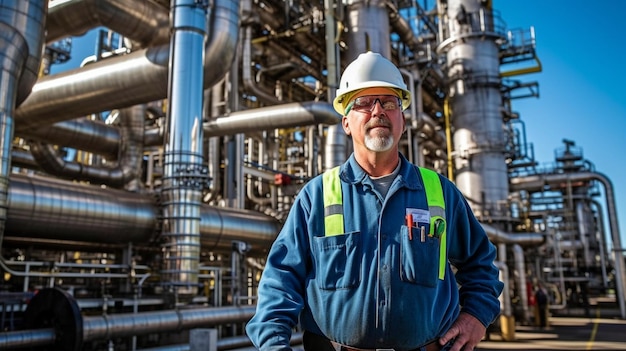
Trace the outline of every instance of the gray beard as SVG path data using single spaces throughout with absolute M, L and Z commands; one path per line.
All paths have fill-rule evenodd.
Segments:
M 394 139 L 392 135 L 386 136 L 374 136 L 374 137 L 367 135 L 365 138 L 365 145 L 370 151 L 377 152 L 382 152 L 390 150 L 394 143 Z

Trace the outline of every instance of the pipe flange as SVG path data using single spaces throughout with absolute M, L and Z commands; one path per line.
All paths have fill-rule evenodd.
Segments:
M 54 344 L 46 346 L 37 350 L 74 351 L 81 351 L 83 342 L 83 319 L 78 305 L 76 301 L 70 294 L 63 290 L 58 288 L 47 288 L 39 291 L 30 301 L 24 313 L 23 320 L 24 329 L 54 328 L 56 337 Z

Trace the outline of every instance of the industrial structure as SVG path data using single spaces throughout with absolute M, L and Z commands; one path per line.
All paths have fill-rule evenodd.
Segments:
M 594 296 L 613 298 L 622 319 L 626 319 L 626 275 L 611 179 L 596 171 L 572 140 L 564 140 L 550 168 L 537 164 L 521 118 L 513 109 L 513 99 L 539 96 L 537 83 L 522 81 L 526 73 L 541 71 L 533 29 L 510 30 L 488 0 L 0 0 L 0 327 L 0 350 L 188 350 L 195 331 L 211 328 L 219 350 L 251 346 L 242 328 L 254 312 L 256 288 L 267 252 L 303 183 L 346 159 L 351 149 L 331 104 L 342 68 L 359 54 L 371 49 L 394 61 L 401 69 L 414 100 L 405 114 L 408 126 L 400 147 L 411 162 L 437 171 L 455 181 L 498 250 L 498 265 L 505 288 L 501 297 L 502 313 L 496 324 L 505 339 L 514 340 L 516 325 L 532 323 L 532 289 L 539 283 L 549 288 L 553 311 L 577 305 Z M 70 60 L 76 48 L 71 38 L 94 32 L 93 52 L 73 69 L 51 74 L 55 65 Z

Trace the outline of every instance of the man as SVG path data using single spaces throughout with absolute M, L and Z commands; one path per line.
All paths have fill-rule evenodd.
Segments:
M 535 300 L 537 307 L 538 314 L 539 326 L 543 329 L 547 327 L 547 323 L 548 301 L 548 297 L 542 285 L 539 284 L 535 293 Z
M 361 55 L 347 67 L 342 76 L 334 107 L 342 116 L 342 128 L 352 139 L 354 152 L 343 166 L 311 180 L 300 192 L 282 229 L 272 247 L 259 285 L 257 311 L 246 327 L 248 335 L 256 347 L 263 351 L 291 350 L 289 343 L 292 330 L 299 322 L 304 332 L 304 346 L 306 351 L 391 349 L 400 350 L 472 350 L 485 334 L 486 328 L 499 313 L 499 295 L 503 287 L 494 264 L 495 250 L 461 194 L 451 182 L 431 171 L 423 175 L 421 170 L 408 162 L 399 152 L 398 144 L 406 126 L 403 111 L 410 105 L 410 94 L 397 67 L 377 53 L 368 52 Z

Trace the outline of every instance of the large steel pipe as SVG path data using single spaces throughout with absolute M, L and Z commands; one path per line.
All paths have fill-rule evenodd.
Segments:
M 11 27 L 12 30 L 2 29 L 3 33 L 7 34 L 14 31 L 22 36 L 26 43 L 26 51 L 27 57 L 19 64 L 23 64 L 23 71 L 19 77 L 19 85 L 17 88 L 17 93 L 16 106 L 19 106 L 31 92 L 31 90 L 37 79 L 43 51 L 44 32 L 46 17 L 46 12 L 48 5 L 48 0 L 16 0 L 12 1 L 0 0 L 0 23 L 4 23 Z M 2 91 L 4 95 L 9 89 L 13 90 L 16 88 L 2 85 Z M 1 53 L 5 53 L 4 49 Z
M 245 322 L 251 318 L 255 311 L 256 306 L 248 306 L 232 307 L 217 307 L 197 309 L 185 309 L 165 311 L 121 314 L 115 315 L 89 316 L 83 317 L 84 341 L 103 340 L 112 338 L 163 332 L 170 332 L 229 323 L 238 323 Z
M 9 185 L 8 208 L 5 236 L 11 236 L 49 241 L 66 241 L 87 242 L 100 245 L 118 243 L 148 243 L 159 230 L 159 205 L 152 195 L 77 184 L 64 181 L 13 174 Z M 215 207 L 203 204 L 201 208 L 200 232 L 202 249 L 225 252 L 230 252 L 234 240 L 246 241 L 253 246 L 249 254 L 264 254 L 280 229 L 280 223 L 273 218 L 251 211 Z

